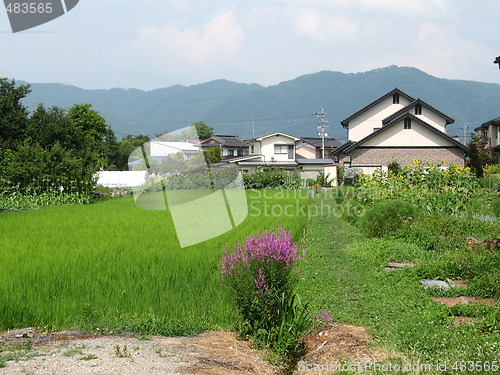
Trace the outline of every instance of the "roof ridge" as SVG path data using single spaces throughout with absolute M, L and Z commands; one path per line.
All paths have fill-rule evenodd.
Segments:
M 384 100 L 390 96 L 396 93 L 400 94 L 404 96 L 411 101 L 414 101 L 415 99 L 401 90 L 396 87 L 394 89 L 370 103 L 353 114 L 345 119 L 341 121 L 341 123 L 344 128 L 348 126 L 348 124 L 349 120 L 353 118 L 370 108 Z
M 365 142 L 391 127 L 405 117 L 409 117 L 417 121 L 426 127 L 439 135 L 440 135 L 452 142 L 454 144 L 467 151 L 467 147 L 454 139 L 445 133 L 441 131 L 425 121 L 421 119 L 410 113 L 405 113 L 390 122 L 385 126 L 373 132 L 367 136 L 350 146 L 345 148 L 345 151 L 348 152 L 356 148 L 361 144 Z

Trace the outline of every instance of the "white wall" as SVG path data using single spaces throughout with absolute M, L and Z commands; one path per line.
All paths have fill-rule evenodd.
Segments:
M 273 157 L 275 161 L 287 161 L 295 159 L 295 153 L 291 159 L 288 158 L 288 152 L 281 154 L 276 154 L 274 146 L 275 144 L 286 145 L 295 145 L 295 140 L 291 138 L 283 136 L 278 134 L 277 136 L 275 135 L 265 138 L 260 141 L 260 153 L 265 156 L 265 161 L 271 161 Z M 257 146 L 255 150 L 257 153 Z
M 416 117 L 421 119 L 429 124 L 433 126 L 442 132 L 446 134 L 446 120 L 440 115 L 423 106 L 422 107 L 422 115 L 417 115 Z M 409 113 L 414 115 L 415 113 L 414 106 L 410 111 Z
M 364 143 L 363 146 L 383 146 L 387 147 L 402 146 L 452 146 L 454 143 L 438 135 L 434 132 L 413 119 L 411 125 L 411 129 L 404 129 L 404 120 L 401 120 L 380 134 Z
M 378 128 L 382 127 L 382 120 L 406 106 L 412 103 L 402 95 L 399 96 L 399 104 L 393 104 L 393 97 L 392 95 L 387 98 L 373 107 L 360 114 L 349 122 L 348 140 L 356 142 L 371 134 L 374 130 L 374 128 Z

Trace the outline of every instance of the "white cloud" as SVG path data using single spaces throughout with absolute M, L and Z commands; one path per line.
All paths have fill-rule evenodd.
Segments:
M 295 22 L 297 33 L 319 39 L 324 39 L 333 38 L 345 41 L 355 39 L 357 32 L 357 25 L 344 16 L 339 16 L 324 14 L 318 11 L 307 9 L 302 9 L 297 12 Z
M 168 25 L 161 27 L 146 27 L 139 30 L 136 38 L 125 46 L 126 54 L 131 55 L 147 56 L 149 63 L 165 63 L 164 59 L 169 59 L 173 57 L 188 64 L 200 65 L 223 54 L 233 54 L 238 51 L 244 40 L 245 32 L 238 24 L 232 11 L 226 11 L 215 16 L 200 29 L 196 28 L 181 28 Z
M 426 13 L 429 15 L 436 11 L 442 12 L 447 10 L 446 2 L 450 0 L 421 0 L 417 1 L 413 0 L 359 0 L 355 1 L 349 0 L 281 0 L 278 2 L 290 6 L 305 6 L 309 8 L 333 9 L 338 11 L 343 10 L 355 10 L 364 13 L 369 13 L 375 11 L 381 11 L 391 13 L 401 13 L 411 15 L 411 13 L 416 13 L 421 14 Z

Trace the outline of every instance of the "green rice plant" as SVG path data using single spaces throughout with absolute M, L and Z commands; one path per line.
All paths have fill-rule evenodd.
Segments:
M 226 291 L 220 287 L 218 260 L 222 255 L 224 246 L 230 246 L 249 233 L 254 233 L 281 223 L 293 231 L 295 240 L 301 237 L 307 219 L 301 210 L 292 214 L 285 207 L 300 208 L 308 203 L 308 197 L 292 191 L 269 191 L 264 192 L 247 191 L 249 202 L 249 216 L 235 229 L 205 242 L 180 249 L 170 211 L 149 211 L 138 208 L 131 196 L 87 205 L 69 205 L 0 213 L 0 263 L 5 271 L 0 274 L 0 330 L 32 326 L 51 330 L 78 329 L 95 332 L 120 332 L 126 330 L 149 334 L 192 334 L 208 328 L 233 328 L 240 322 Z

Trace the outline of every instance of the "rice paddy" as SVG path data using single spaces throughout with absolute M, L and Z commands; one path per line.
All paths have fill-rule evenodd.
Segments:
M 200 329 L 231 326 L 235 323 L 236 315 L 219 280 L 220 271 L 218 260 L 222 256 L 224 246 L 230 248 L 239 240 L 264 229 L 275 228 L 280 222 L 298 238 L 307 220 L 300 210 L 292 213 L 279 207 L 300 207 L 307 204 L 307 195 L 278 191 L 267 191 L 265 196 L 260 192 L 246 191 L 249 198 L 249 216 L 234 229 L 210 240 L 184 248 L 180 247 L 169 211 L 150 211 L 137 208 L 132 197 L 128 197 L 87 205 L 48 207 L 36 210 L 2 213 L 0 220 L 0 330 L 31 326 L 49 329 L 87 328 L 109 330 L 117 327 L 142 329 L 150 332 L 155 330 L 156 321 L 168 326 L 183 325 Z M 122 319 L 138 323 L 131 326 L 124 323 Z M 267 215 L 264 206 L 275 208 Z

